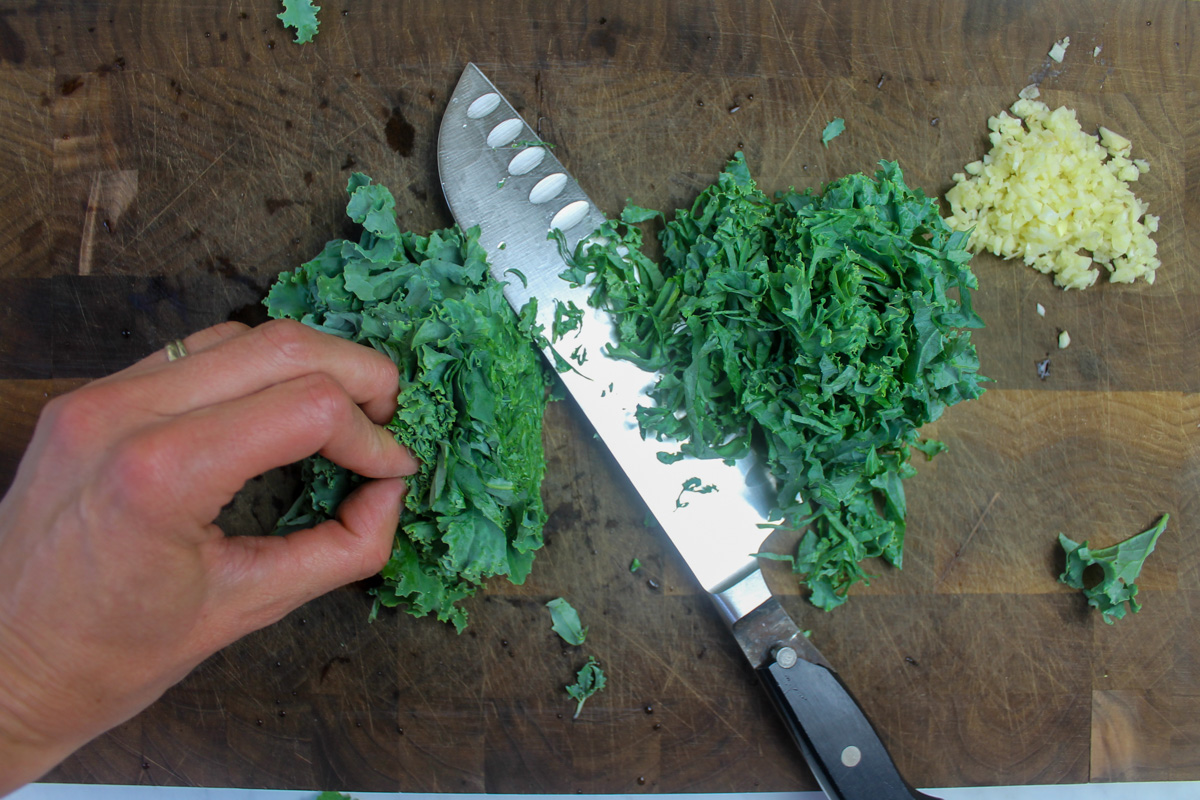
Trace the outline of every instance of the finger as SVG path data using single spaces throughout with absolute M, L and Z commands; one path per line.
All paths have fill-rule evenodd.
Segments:
M 318 453 L 362 476 L 385 479 L 414 473 L 418 462 L 386 429 L 372 423 L 335 380 L 318 373 L 278 384 L 248 396 L 185 414 L 141 432 L 123 447 L 113 470 L 114 479 L 144 487 L 155 503 L 188 511 L 200 525 L 211 521 L 247 480 L 272 468 L 289 464 Z
M 243 335 L 252 330 L 248 325 L 234 321 L 228 321 L 191 334 L 182 340 L 187 354 L 194 354 L 205 351 L 218 344 L 234 337 Z M 118 376 L 125 376 L 141 373 L 161 367 L 168 362 L 165 346 L 135 363 L 129 367 L 102 380 L 106 380 Z
M 388 422 L 395 412 L 398 389 L 398 370 L 389 358 L 371 348 L 319 332 L 292 320 L 276 320 L 231 336 L 206 335 L 193 351 L 189 340 L 184 340 L 190 355 L 167 364 L 164 357 L 158 359 L 157 368 L 138 375 L 134 389 L 161 414 L 176 414 L 244 396 L 273 384 L 282 383 L 309 373 L 323 372 L 337 380 L 368 417 L 378 423 Z
M 242 629 L 229 631 L 231 639 L 277 621 L 296 607 L 333 589 L 378 573 L 391 554 L 406 487 L 402 478 L 369 481 L 347 497 L 337 511 L 337 518 L 284 537 L 234 537 L 216 540 L 219 551 L 217 566 L 231 625 L 243 625 Z
M 153 412 L 153 398 L 139 397 L 138 390 L 130 390 L 130 385 L 137 386 L 147 374 L 155 373 L 166 365 L 166 357 L 161 350 L 123 370 L 95 380 L 63 396 L 55 398 L 43 414 L 39 429 L 46 436 L 53 427 L 61 430 L 55 450 L 78 460 L 82 453 L 102 450 L 128 433 L 158 421 L 155 416 L 137 412 Z M 199 331 L 185 339 L 185 346 L 196 352 L 203 351 L 231 338 L 244 334 L 251 329 L 243 323 L 230 321 Z

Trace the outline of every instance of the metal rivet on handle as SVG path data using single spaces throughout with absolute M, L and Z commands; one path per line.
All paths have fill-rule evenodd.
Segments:
M 862 752 L 858 747 L 851 745 L 845 748 L 841 754 L 841 760 L 844 766 L 848 768 L 853 768 L 861 762 L 862 758 Z
M 796 664 L 798 656 L 796 652 L 793 648 L 786 646 L 782 646 L 775 649 L 774 656 L 776 661 L 783 669 L 790 669 Z
M 496 109 L 500 105 L 501 99 L 499 93 L 491 92 L 481 96 L 471 103 L 467 110 L 467 116 L 471 119 L 479 119 L 486 116 Z

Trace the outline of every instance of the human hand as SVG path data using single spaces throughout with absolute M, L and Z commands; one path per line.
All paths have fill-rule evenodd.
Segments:
M 125 370 L 52 400 L 44 409 L 10 490 L 0 504 L 0 795 L 38 777 L 91 738 L 132 717 L 212 653 L 333 588 L 377 573 L 389 557 L 405 487 L 401 476 L 414 473 L 418 464 L 383 426 L 394 414 L 399 376 L 390 359 L 374 351 L 284 320 L 251 329 L 233 322 L 201 331 L 184 340 L 189 356 L 170 362 L 162 350 Z M 284 537 L 228 537 L 212 522 L 249 478 L 316 453 L 372 479 L 343 501 L 336 519 Z

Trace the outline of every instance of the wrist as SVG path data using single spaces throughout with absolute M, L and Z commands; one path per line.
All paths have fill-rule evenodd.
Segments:
M 82 743 L 57 737 L 37 722 L 52 714 L 39 694 L 39 682 L 31 666 L 39 662 L 17 633 L 0 617 L 0 797 L 31 781 L 38 779 L 61 761 Z

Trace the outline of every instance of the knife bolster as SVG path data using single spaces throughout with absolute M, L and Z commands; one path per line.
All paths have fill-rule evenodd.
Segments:
M 773 662 L 777 650 L 782 647 L 789 647 L 798 652 L 807 653 L 812 649 L 808 644 L 807 639 L 776 598 L 772 597 L 732 624 L 734 636 L 746 657 L 754 668 L 758 669 Z

